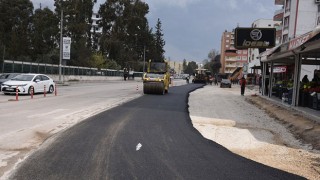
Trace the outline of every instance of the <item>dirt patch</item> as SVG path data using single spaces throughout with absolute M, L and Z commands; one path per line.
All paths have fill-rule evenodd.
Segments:
M 302 116 L 293 110 L 291 111 L 278 105 L 268 102 L 264 99 L 258 96 L 249 96 L 245 99 L 249 102 L 257 106 L 266 111 L 269 115 L 273 117 L 281 123 L 287 126 L 287 127 L 290 131 L 296 138 L 301 140 L 303 143 L 312 145 L 312 149 L 320 150 L 320 124 L 317 123 L 307 118 Z
M 246 100 L 263 110 L 277 121 L 286 126 L 286 127 L 302 144 L 306 144 L 309 149 L 303 149 L 300 147 L 294 147 L 282 142 L 277 139 L 275 144 L 269 144 L 259 149 L 243 150 L 232 150 L 236 153 L 248 158 L 262 163 L 283 170 L 306 177 L 308 179 L 320 179 L 320 157 L 319 153 L 320 147 L 320 125 L 317 123 L 297 113 L 296 111 L 287 109 L 264 99 L 258 96 L 247 96 Z

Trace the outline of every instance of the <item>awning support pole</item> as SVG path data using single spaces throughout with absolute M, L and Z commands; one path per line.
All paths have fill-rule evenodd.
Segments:
M 300 86 L 300 82 L 301 70 L 302 58 L 301 54 L 296 54 L 295 57 L 295 61 L 294 78 L 293 90 L 292 105 L 294 106 L 298 106 L 299 102 L 299 96 Z
M 275 63 L 271 62 L 271 67 L 270 68 L 271 70 L 269 80 L 269 86 L 268 89 L 269 87 L 268 96 L 270 99 L 272 95 L 273 79 L 273 68 L 274 64 Z

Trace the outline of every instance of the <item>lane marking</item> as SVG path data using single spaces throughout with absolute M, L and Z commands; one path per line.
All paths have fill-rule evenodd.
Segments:
M 137 143 L 136 150 L 137 151 L 139 151 L 141 149 L 142 145 L 140 142 L 138 145 Z

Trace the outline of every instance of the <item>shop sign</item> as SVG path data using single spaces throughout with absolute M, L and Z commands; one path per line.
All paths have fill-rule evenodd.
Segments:
M 287 67 L 285 66 L 277 66 L 279 67 L 274 67 L 273 69 L 273 73 L 285 73 L 287 71 Z
M 288 50 L 291 50 L 296 48 L 300 46 L 310 39 L 311 37 L 312 39 L 312 33 L 311 32 L 298 37 L 291 40 L 290 39 L 289 46 Z
M 258 48 L 271 48 L 275 46 L 275 41 L 276 29 L 274 28 L 236 28 L 235 31 L 235 48 L 238 49 Z

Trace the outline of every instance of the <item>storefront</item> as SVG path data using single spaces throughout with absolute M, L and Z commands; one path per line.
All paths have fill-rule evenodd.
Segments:
M 291 40 L 291 41 L 280 45 L 270 50 L 260 54 L 262 69 L 262 84 L 262 94 L 270 97 L 278 97 L 287 103 L 293 106 L 302 106 L 309 107 L 313 109 L 320 110 L 320 30 L 319 27 L 310 32 Z M 306 74 L 301 72 L 309 72 L 309 81 L 301 81 Z

